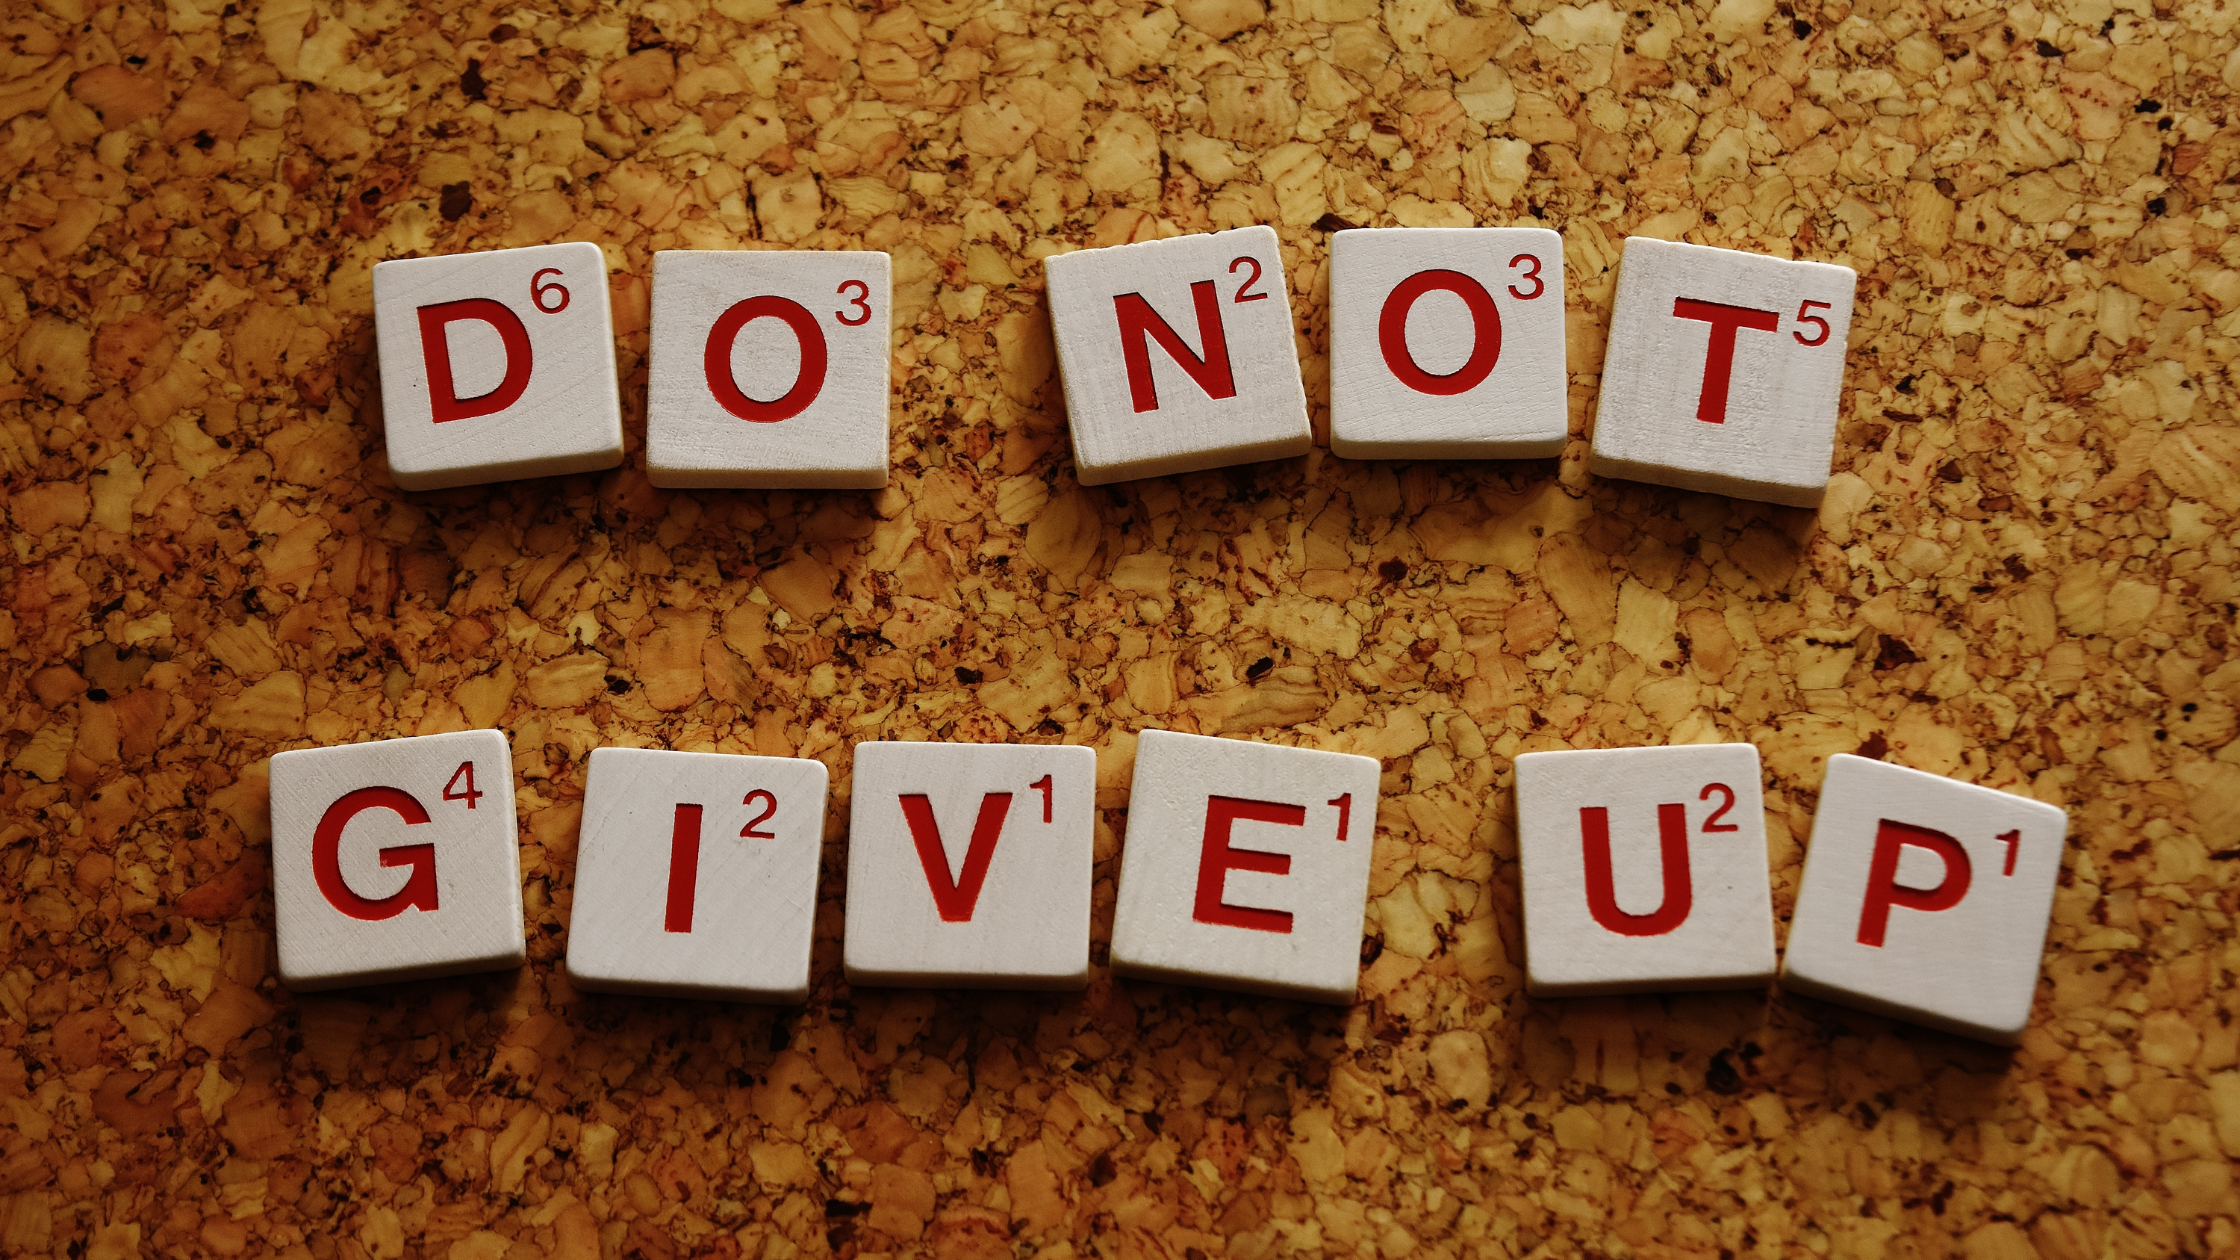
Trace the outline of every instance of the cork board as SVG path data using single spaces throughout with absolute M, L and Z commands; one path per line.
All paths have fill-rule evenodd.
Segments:
M 2240 65 L 2232 0 L 1919 0 L 1480 7 L 1428 0 L 1180 0 L 1169 6 L 916 0 L 883 9 L 746 0 L 509 4 L 37 0 L 0 18 L 0 295 L 5 943 L 0 970 L 0 1252 L 65 1256 L 551 1257 L 721 1255 L 2146 1256 L 2236 1254 L 2240 648 L 2234 644 L 2240 245 L 2232 233 Z M 1858 749 L 2063 804 L 2074 825 L 2032 1032 L 2011 1054 L 1798 999 L 1745 994 L 1540 1003 L 1520 993 L 1509 764 L 1522 750 L 1742 738 L 1764 750 L 1778 909 L 1789 908 L 1825 755 Z M 1150 724 L 1375 754 L 1386 765 L 1360 1003 L 1338 1010 L 1101 980 L 1077 998 L 849 991 L 837 977 L 850 746 L 871 736 L 1079 741 L 1099 750 L 1098 960 L 1125 826 L 1132 734 Z M 1054 249 L 1259 222 L 1282 233 L 1308 392 L 1324 424 L 1328 234 L 1344 225 L 1545 223 L 1565 236 L 1573 440 L 1560 461 L 1459 466 L 1303 460 L 1084 491 L 1071 476 L 1036 263 Z M 533 965 L 518 973 L 298 1000 L 272 980 L 263 764 L 279 748 L 496 724 L 516 748 Z M 814 1000 L 795 1011 L 579 996 L 561 975 L 585 754 L 600 743 L 820 756 L 835 772 Z M 1590 479 L 1582 469 L 1620 240 L 1633 232 L 1848 263 L 1861 275 L 1833 486 L 1818 514 Z M 881 493 L 657 493 L 638 472 L 651 250 L 737 246 L 887 249 L 897 266 L 893 482 Z M 380 258 L 565 239 L 597 241 L 610 257 L 633 465 L 606 476 L 405 496 L 384 475 L 367 268 Z

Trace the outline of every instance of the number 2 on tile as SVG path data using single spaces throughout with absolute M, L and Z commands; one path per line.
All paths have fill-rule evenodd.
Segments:
M 1723 796 L 1723 803 L 1706 818 L 1701 828 L 1703 834 L 1739 832 L 1739 824 L 1719 822 L 1736 805 L 1736 794 L 1731 787 L 1723 783 L 1710 783 L 1705 786 L 1699 795 L 1699 801 L 1709 801 L 1715 792 Z
M 751 806 L 759 800 L 763 806 L 762 811 L 747 822 L 740 832 L 741 838 L 760 839 L 776 839 L 774 833 L 757 829 L 774 815 L 778 806 L 774 794 L 767 790 L 759 789 L 747 793 L 741 804 Z

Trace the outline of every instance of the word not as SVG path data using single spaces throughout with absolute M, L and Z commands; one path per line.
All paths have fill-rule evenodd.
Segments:
M 513 479 L 597 471 L 619 466 L 624 456 L 605 255 L 596 244 L 570 243 L 377 263 L 371 273 L 390 475 L 405 490 L 429 490 Z
M 1518 841 L 1528 988 L 1549 995 L 1759 987 L 1775 975 L 1775 946 L 1758 752 L 1749 744 L 1524 753 L 1516 758 Z

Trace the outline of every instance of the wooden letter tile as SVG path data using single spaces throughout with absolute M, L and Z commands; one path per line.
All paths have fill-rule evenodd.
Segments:
M 665 487 L 876 488 L 888 480 L 892 262 L 883 251 L 663 251 L 655 253 L 648 397 L 647 467 L 652 484 Z
M 1089 915 L 1095 822 L 1095 751 L 1082 746 L 872 742 L 855 746 L 844 943 L 845 968 L 850 984 L 1045 989 L 1080 989 L 1088 980 Z
M 2001 1044 L 2019 1042 L 2029 1018 L 2065 842 L 2066 813 L 2031 799 L 1865 758 L 1841 754 L 1830 757 L 1787 943 L 1782 979 L 1785 988 Z
M 1331 451 L 1350 459 L 1542 458 L 1561 454 L 1568 423 L 1562 240 L 1555 231 L 1537 228 L 1394 228 L 1339 231 L 1331 240 Z
M 571 981 L 586 989 L 664 993 L 757 1002 L 800 1002 L 809 992 L 811 942 L 827 793 L 827 768 L 817 760 L 603 747 L 591 752 L 566 960 Z
M 277 753 L 270 761 L 270 803 L 277 944 L 281 979 L 293 990 L 307 990 L 517 967 L 526 958 L 512 766 L 506 736 L 497 730 L 482 730 Z
M 1257 226 L 1052 256 L 1043 265 L 1080 484 L 1093 485 L 1302 455 L 1312 443 L 1277 235 L 1270 227 Z
M 1628 238 L 1624 247 L 1593 435 L 1590 470 L 1596 474 L 1795 506 L 1816 506 L 1829 479 L 1856 274 L 1846 267 L 1645 238 Z
M 1111 951 L 1118 974 L 1340 1004 L 1356 998 L 1381 765 L 1369 757 L 1150 730 L 1139 737 Z
M 377 263 L 372 278 L 390 476 L 405 490 L 424 490 L 608 469 L 622 461 L 623 449 L 605 255 L 594 243 L 570 243 Z
M 1527 985 L 1535 992 L 1549 995 L 1757 987 L 1775 974 L 1774 929 L 1757 749 L 1747 743 L 1525 753 L 1515 759 Z

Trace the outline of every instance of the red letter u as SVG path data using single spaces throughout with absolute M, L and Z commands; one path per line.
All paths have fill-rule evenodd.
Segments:
M 1620 935 L 1646 937 L 1667 934 L 1685 921 L 1693 907 L 1685 808 L 1679 804 L 1659 804 L 1658 811 L 1663 897 L 1658 909 L 1647 915 L 1630 914 L 1617 905 L 1614 893 L 1612 857 L 1607 808 L 1589 807 L 1580 809 L 1588 907 L 1597 924 Z

